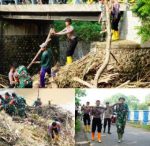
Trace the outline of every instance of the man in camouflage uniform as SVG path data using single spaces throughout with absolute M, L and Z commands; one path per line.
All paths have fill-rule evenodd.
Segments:
M 95 132 L 97 128 L 98 136 L 97 134 L 98 140 L 98 142 L 101 143 L 101 136 L 102 122 L 101 122 L 103 111 L 104 113 L 105 108 L 100 106 L 100 100 L 97 100 L 96 102 L 96 106 L 94 107 L 92 107 L 91 112 L 92 117 L 93 115 L 92 126 L 92 136 L 91 134 L 92 138 L 91 137 L 92 141 L 94 141 L 95 133 Z
M 32 88 L 32 79 L 28 72 L 26 67 L 22 65 L 20 66 L 16 69 L 16 71 L 14 77 L 15 78 L 18 80 L 19 80 L 18 83 L 17 88 Z
M 82 107 L 81 111 L 82 110 L 83 111 L 83 115 L 84 127 L 85 132 L 90 132 L 90 124 L 91 122 L 90 117 L 90 113 L 91 107 L 89 106 L 90 104 L 90 102 L 88 102 L 87 101 L 86 106 Z
M 41 99 L 39 98 L 37 98 L 37 99 L 33 104 L 34 107 L 41 107 L 42 105 Z
M 117 105 L 116 108 L 117 117 L 116 124 L 118 136 L 118 142 L 119 144 L 122 140 L 123 136 L 126 123 L 128 112 L 128 106 L 125 102 L 125 98 L 121 97 L 119 99 L 119 103 L 121 103 Z
M 17 112 L 18 116 L 23 117 L 21 118 L 26 117 L 25 108 L 26 110 L 26 101 L 23 97 L 19 96 L 16 95 L 16 93 L 12 93 L 13 100 L 15 105 L 17 109 Z
M 40 98 L 37 98 L 37 99 L 33 104 L 34 107 L 36 108 L 37 112 L 39 115 L 42 114 L 42 102 Z
M 13 101 L 11 96 L 10 96 L 8 92 L 6 92 L 5 95 L 4 104 L 3 102 L 3 107 L 5 111 L 5 112 L 11 116 L 17 115 L 16 114 L 16 109 Z

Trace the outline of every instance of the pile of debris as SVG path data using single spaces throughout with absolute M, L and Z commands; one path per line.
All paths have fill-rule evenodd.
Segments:
M 3 111 L 1 112 L 0 117 L 0 145 L 5 146 L 56 146 L 54 145 L 61 146 L 74 146 L 74 122 L 72 114 L 69 112 L 57 107 L 58 106 L 51 105 L 53 106 L 46 106 L 42 108 L 42 113 L 38 114 L 36 109 L 29 107 L 27 112 L 28 118 L 22 120 L 22 119 L 15 117 L 13 118 L 9 116 Z M 61 119 L 62 121 L 62 127 L 61 132 L 60 139 L 57 143 L 48 136 L 47 132 L 47 128 L 50 123 L 52 123 L 52 122 L 54 118 Z
M 98 81 L 98 87 L 102 88 L 107 87 L 107 88 L 116 87 L 150 87 L 150 70 L 149 72 L 150 67 L 147 63 L 144 67 L 139 66 L 141 62 L 139 60 L 138 62 L 128 59 L 129 64 L 127 69 L 127 67 L 122 63 L 120 58 L 115 57 L 115 51 L 118 51 L 126 49 L 128 50 L 137 50 L 140 48 L 139 44 L 135 44 L 134 42 L 123 41 L 122 43 L 121 41 L 116 43 L 114 42 L 112 43 L 112 47 L 114 51 L 113 54 L 111 51 L 110 60 L 111 60 L 101 75 Z M 97 71 L 101 66 L 103 62 L 105 55 L 104 49 L 105 47 L 105 43 L 100 43 L 98 47 L 96 46 L 94 49 L 94 45 L 91 51 L 85 56 L 69 65 L 62 67 L 58 73 L 57 77 L 53 80 L 50 77 L 47 87 L 51 88 L 55 87 L 62 88 L 67 88 L 90 87 L 87 85 L 93 85 L 94 78 Z M 136 57 L 132 59 L 137 59 L 138 57 L 132 56 Z M 128 53 L 130 56 L 130 51 Z M 119 54 L 122 55 L 124 54 Z
M 0 74 L 0 88 L 6 88 L 9 84 L 8 77 L 4 75 Z

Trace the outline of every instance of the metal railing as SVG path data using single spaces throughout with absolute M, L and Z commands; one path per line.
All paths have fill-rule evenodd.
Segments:
M 70 3 L 77 4 L 85 4 L 85 3 L 89 4 L 98 3 L 98 0 L 0 0 L 0 4 L 2 5 L 13 4 L 17 5 L 26 4 L 72 4 Z M 119 0 L 120 3 L 135 3 L 136 0 Z

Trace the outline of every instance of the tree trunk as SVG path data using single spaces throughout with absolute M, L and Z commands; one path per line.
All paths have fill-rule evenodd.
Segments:
M 107 66 L 109 62 L 110 56 L 111 42 L 111 29 L 110 14 L 110 6 L 108 2 L 108 0 L 105 0 L 106 15 L 106 23 L 107 35 L 106 44 L 105 55 L 105 59 L 102 65 L 98 70 L 95 76 L 94 81 L 94 87 L 96 87 L 97 89 L 98 84 L 98 80 L 104 70 Z

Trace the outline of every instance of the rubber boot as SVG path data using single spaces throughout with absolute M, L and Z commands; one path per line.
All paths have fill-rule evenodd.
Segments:
M 94 141 L 95 135 L 95 133 L 93 131 L 91 137 L 92 141 Z
M 88 0 L 87 3 L 88 4 L 92 4 L 93 2 L 93 0 Z
M 112 41 L 115 41 L 115 32 L 116 31 L 112 30 Z
M 85 124 L 84 129 L 84 131 L 87 132 L 87 126 Z
M 98 132 L 98 142 L 101 143 L 101 134 L 102 133 Z
M 119 40 L 119 31 L 115 31 L 115 39 L 118 40 Z
M 73 61 L 72 56 L 67 56 L 67 64 L 71 64 Z
M 91 128 L 89 124 L 87 130 L 88 128 L 88 132 L 91 132 Z

